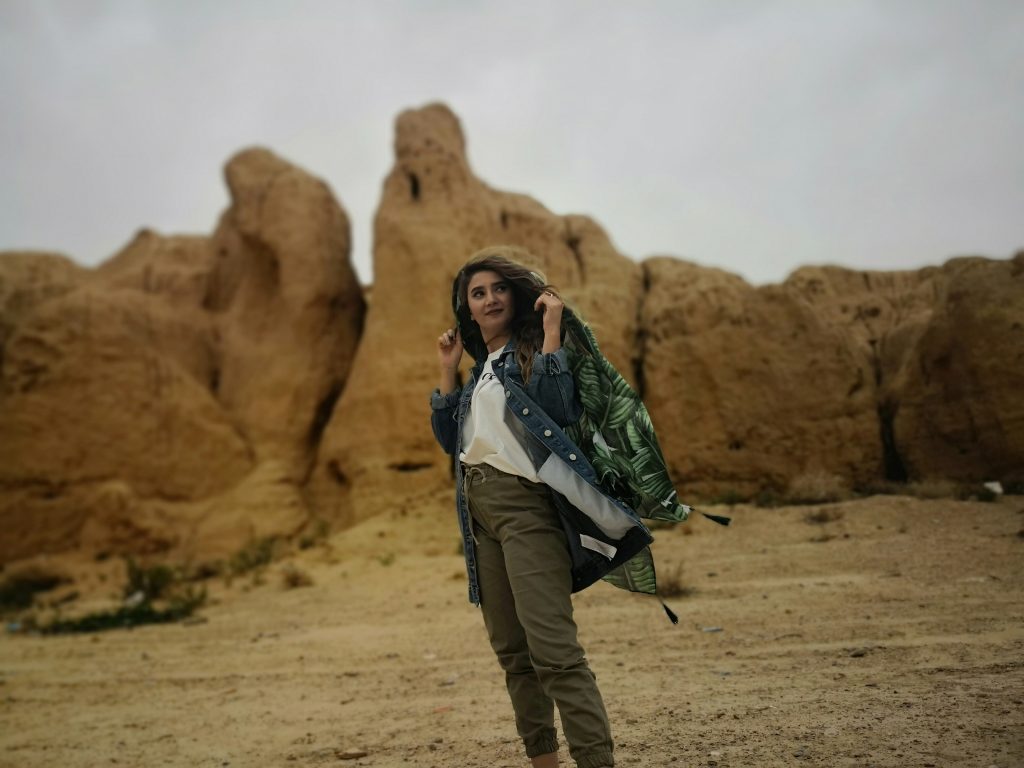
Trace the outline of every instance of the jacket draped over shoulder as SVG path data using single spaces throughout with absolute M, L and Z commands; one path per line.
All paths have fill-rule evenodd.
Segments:
M 566 432 L 582 418 L 583 410 L 565 347 L 551 353 L 536 353 L 529 382 L 524 382 L 516 360 L 514 342 L 509 343 L 494 362 L 492 368 L 505 390 L 504 421 L 524 446 L 541 480 L 550 487 L 568 541 L 572 563 L 573 591 L 583 589 L 646 549 L 653 538 L 632 509 L 600 488 L 596 472 L 584 452 Z M 461 530 L 469 584 L 469 599 L 479 605 L 475 550 L 470 517 L 462 486 L 462 468 L 459 462 L 462 427 L 471 403 L 473 389 L 484 365 L 480 358 L 463 386 L 446 395 L 435 389 L 430 398 L 432 430 L 443 450 L 455 458 L 456 508 Z M 641 583 L 630 588 L 649 592 Z

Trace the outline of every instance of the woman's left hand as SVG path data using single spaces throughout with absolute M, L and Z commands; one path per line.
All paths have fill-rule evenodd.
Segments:
M 550 291 L 542 291 L 534 305 L 534 309 L 543 313 L 542 321 L 544 336 L 542 352 L 547 353 L 553 353 L 561 347 L 561 320 L 564 304 L 558 296 Z
M 551 291 L 542 291 L 534 305 L 534 310 L 539 311 L 543 313 L 543 324 L 545 331 L 559 331 L 561 324 L 561 318 L 564 305 L 560 298 Z

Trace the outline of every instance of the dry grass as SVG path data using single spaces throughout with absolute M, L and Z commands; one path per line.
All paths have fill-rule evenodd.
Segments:
M 840 501 L 850 497 L 851 492 L 846 480 L 837 475 L 818 470 L 805 472 L 793 478 L 790 483 L 786 495 L 786 502 L 793 504 L 805 504 L 824 503 Z
M 313 583 L 311 576 L 305 571 L 293 564 L 289 563 L 283 566 L 281 572 L 282 580 L 282 584 L 285 589 L 292 589 L 302 587 L 311 586 Z
M 803 516 L 804 521 L 810 524 L 824 524 L 841 520 L 844 514 L 842 510 L 822 508 L 810 511 Z
M 878 495 L 903 495 L 925 500 L 946 499 L 989 502 L 999 499 L 999 494 L 979 482 L 961 482 L 938 478 L 926 478 L 910 482 L 880 481 L 872 482 L 857 489 L 859 495 L 865 496 Z
M 927 479 L 908 483 L 903 487 L 902 493 L 921 499 L 958 498 L 960 493 L 958 485 L 949 480 L 935 479 Z
M 686 585 L 683 578 L 683 563 L 679 563 L 664 575 L 658 576 L 658 595 L 662 598 L 671 598 L 688 596 L 694 594 L 696 590 L 694 587 Z

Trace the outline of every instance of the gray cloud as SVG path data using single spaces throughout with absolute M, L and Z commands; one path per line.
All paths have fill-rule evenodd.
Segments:
M 140 225 L 170 232 L 208 232 L 228 200 L 218 171 L 229 155 L 246 145 L 263 144 L 326 179 L 351 214 L 355 237 L 354 260 L 363 279 L 370 280 L 370 224 L 390 158 L 392 120 L 400 109 L 440 98 L 462 117 L 475 172 L 496 187 L 526 192 L 556 211 L 593 215 L 629 256 L 671 253 L 735 271 L 756 282 L 776 281 L 802 262 L 885 269 L 914 267 L 963 252 L 1006 256 L 1021 245 L 1024 202 L 1024 65 L 1018 51 L 1024 30 L 1024 7 L 1015 2 L 643 2 L 477 3 L 463 2 L 33 2 L 14 0 L 0 6 L 0 92 L 7 107 L 0 129 L 0 247 L 58 249 L 85 263 L 98 263 L 122 245 Z

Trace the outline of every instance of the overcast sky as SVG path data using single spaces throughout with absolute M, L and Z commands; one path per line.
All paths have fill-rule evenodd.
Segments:
M 205 1 L 0 0 L 0 249 L 56 249 L 87 265 L 107 259 L 144 225 L 165 233 L 209 233 L 228 200 L 220 169 L 241 148 L 260 144 L 327 180 L 349 213 L 354 233 L 353 259 L 363 282 L 372 281 L 371 222 L 392 157 L 393 119 L 403 108 L 443 100 L 461 117 L 475 173 L 495 188 L 528 193 L 557 213 L 589 213 L 604 227 L 620 250 L 635 259 L 666 253 L 735 271 L 757 283 L 778 281 L 801 263 L 834 263 L 873 269 L 913 268 L 965 253 L 1007 258 L 1024 243 L 1024 3 L 1014 0 L 852 0 L 557 2 L 381 1 Z

